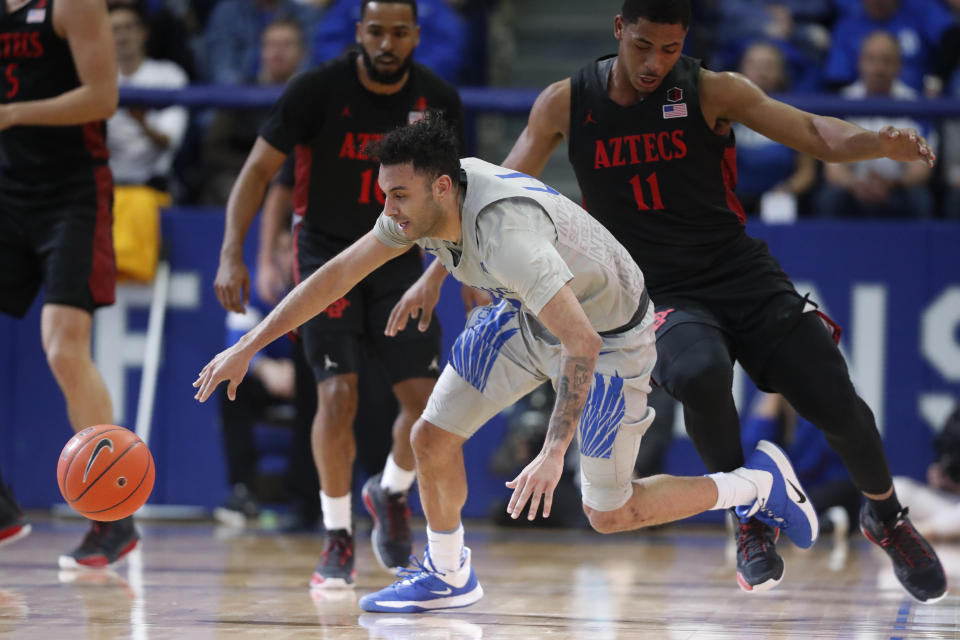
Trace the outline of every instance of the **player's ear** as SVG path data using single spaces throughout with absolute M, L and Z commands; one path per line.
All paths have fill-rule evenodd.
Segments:
M 433 194 L 435 199 L 439 199 L 441 197 L 450 193 L 453 185 L 451 178 L 447 174 L 443 174 L 434 180 L 433 185 Z

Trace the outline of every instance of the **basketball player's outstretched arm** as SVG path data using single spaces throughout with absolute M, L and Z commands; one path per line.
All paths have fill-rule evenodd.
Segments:
M 254 354 L 273 341 L 302 324 L 348 292 L 361 280 L 389 260 L 403 254 L 406 249 L 389 247 L 377 239 L 374 232 L 370 231 L 317 270 L 283 298 L 270 314 L 228 349 L 218 354 L 203 368 L 193 386 L 198 389 L 194 397 L 203 403 L 221 382 L 228 381 L 228 397 L 232 400 Z
M 16 102 L 0 106 L 0 130 L 19 125 L 61 126 L 82 124 L 107 119 L 115 112 L 118 100 L 117 73 L 114 40 L 103 0 L 71 0 L 53 3 L 53 25 L 56 32 L 68 42 L 81 85 L 56 97 L 39 100 Z
M 566 284 L 543 308 L 538 317 L 547 329 L 561 340 L 562 351 L 556 401 L 549 423 L 543 448 L 533 461 L 526 466 L 516 478 L 506 484 L 513 492 L 506 511 L 516 520 L 529 500 L 528 520 L 534 520 L 542 498 L 544 518 L 550 516 L 553 494 L 563 471 L 565 453 L 574 436 L 589 393 L 602 339 L 593 328 L 570 285 Z
M 518 138 L 502 166 L 538 177 L 556 148 L 569 132 L 571 82 L 568 78 L 552 84 L 542 91 L 534 103 L 526 126 Z
M 233 186 L 227 204 L 224 235 L 214 287 L 218 300 L 226 310 L 245 314 L 245 304 L 249 303 L 250 283 L 249 273 L 243 261 L 243 244 L 250 226 L 259 208 L 270 180 L 274 177 L 286 158 L 286 154 L 275 148 L 261 137 L 258 137 Z
M 878 131 L 869 131 L 840 119 L 808 113 L 771 98 L 743 75 L 732 72 L 715 73 L 702 69 L 700 87 L 701 108 L 708 125 L 720 132 L 734 122 L 739 122 L 773 140 L 827 162 L 851 162 L 884 157 L 905 162 L 920 160 L 933 167 L 935 156 L 924 138 L 915 129 L 886 127 Z

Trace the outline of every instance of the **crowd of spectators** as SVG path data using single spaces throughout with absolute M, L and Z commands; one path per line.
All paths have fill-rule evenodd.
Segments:
M 776 94 L 827 93 L 852 99 L 887 98 L 910 100 L 960 96 L 960 0 L 693 0 L 695 20 L 686 51 L 703 58 L 712 70 L 739 70 L 767 91 Z M 144 62 L 136 73 L 121 71 L 121 82 L 169 87 L 181 82 L 227 85 L 283 85 L 291 74 L 340 55 L 353 44 L 360 0 L 108 0 L 109 5 L 133 5 L 144 21 Z M 941 162 L 931 171 L 912 165 L 906 169 L 879 161 L 828 167 L 738 126 L 740 194 L 748 212 L 783 222 L 799 216 L 851 217 L 960 218 L 960 122 L 878 118 L 850 118 L 863 126 L 914 126 L 933 141 Z M 264 112 L 193 112 L 179 151 L 177 135 L 164 134 L 168 142 L 149 151 L 163 162 L 176 153 L 172 186 L 175 201 L 221 204 Z M 418 0 L 421 39 L 415 59 L 460 86 L 486 84 L 486 38 L 488 18 L 498 3 L 522 0 Z M 118 127 L 140 138 L 142 155 L 150 130 L 136 119 L 161 121 L 161 113 L 126 111 L 118 115 Z

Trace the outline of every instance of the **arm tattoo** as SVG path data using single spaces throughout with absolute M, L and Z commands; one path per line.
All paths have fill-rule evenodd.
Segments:
M 595 363 L 593 358 L 567 356 L 563 359 L 561 365 L 561 374 L 558 384 L 556 403 L 550 421 L 546 437 L 548 445 L 555 443 L 566 449 L 573 437 L 589 392 Z

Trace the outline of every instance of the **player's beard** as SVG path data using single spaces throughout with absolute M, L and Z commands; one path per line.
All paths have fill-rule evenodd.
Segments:
M 370 78 L 375 82 L 381 84 L 395 84 L 401 81 L 409 69 L 412 64 L 412 55 L 402 60 L 400 64 L 394 72 L 383 72 L 376 68 L 373 61 L 365 48 L 360 48 L 364 66 Z

